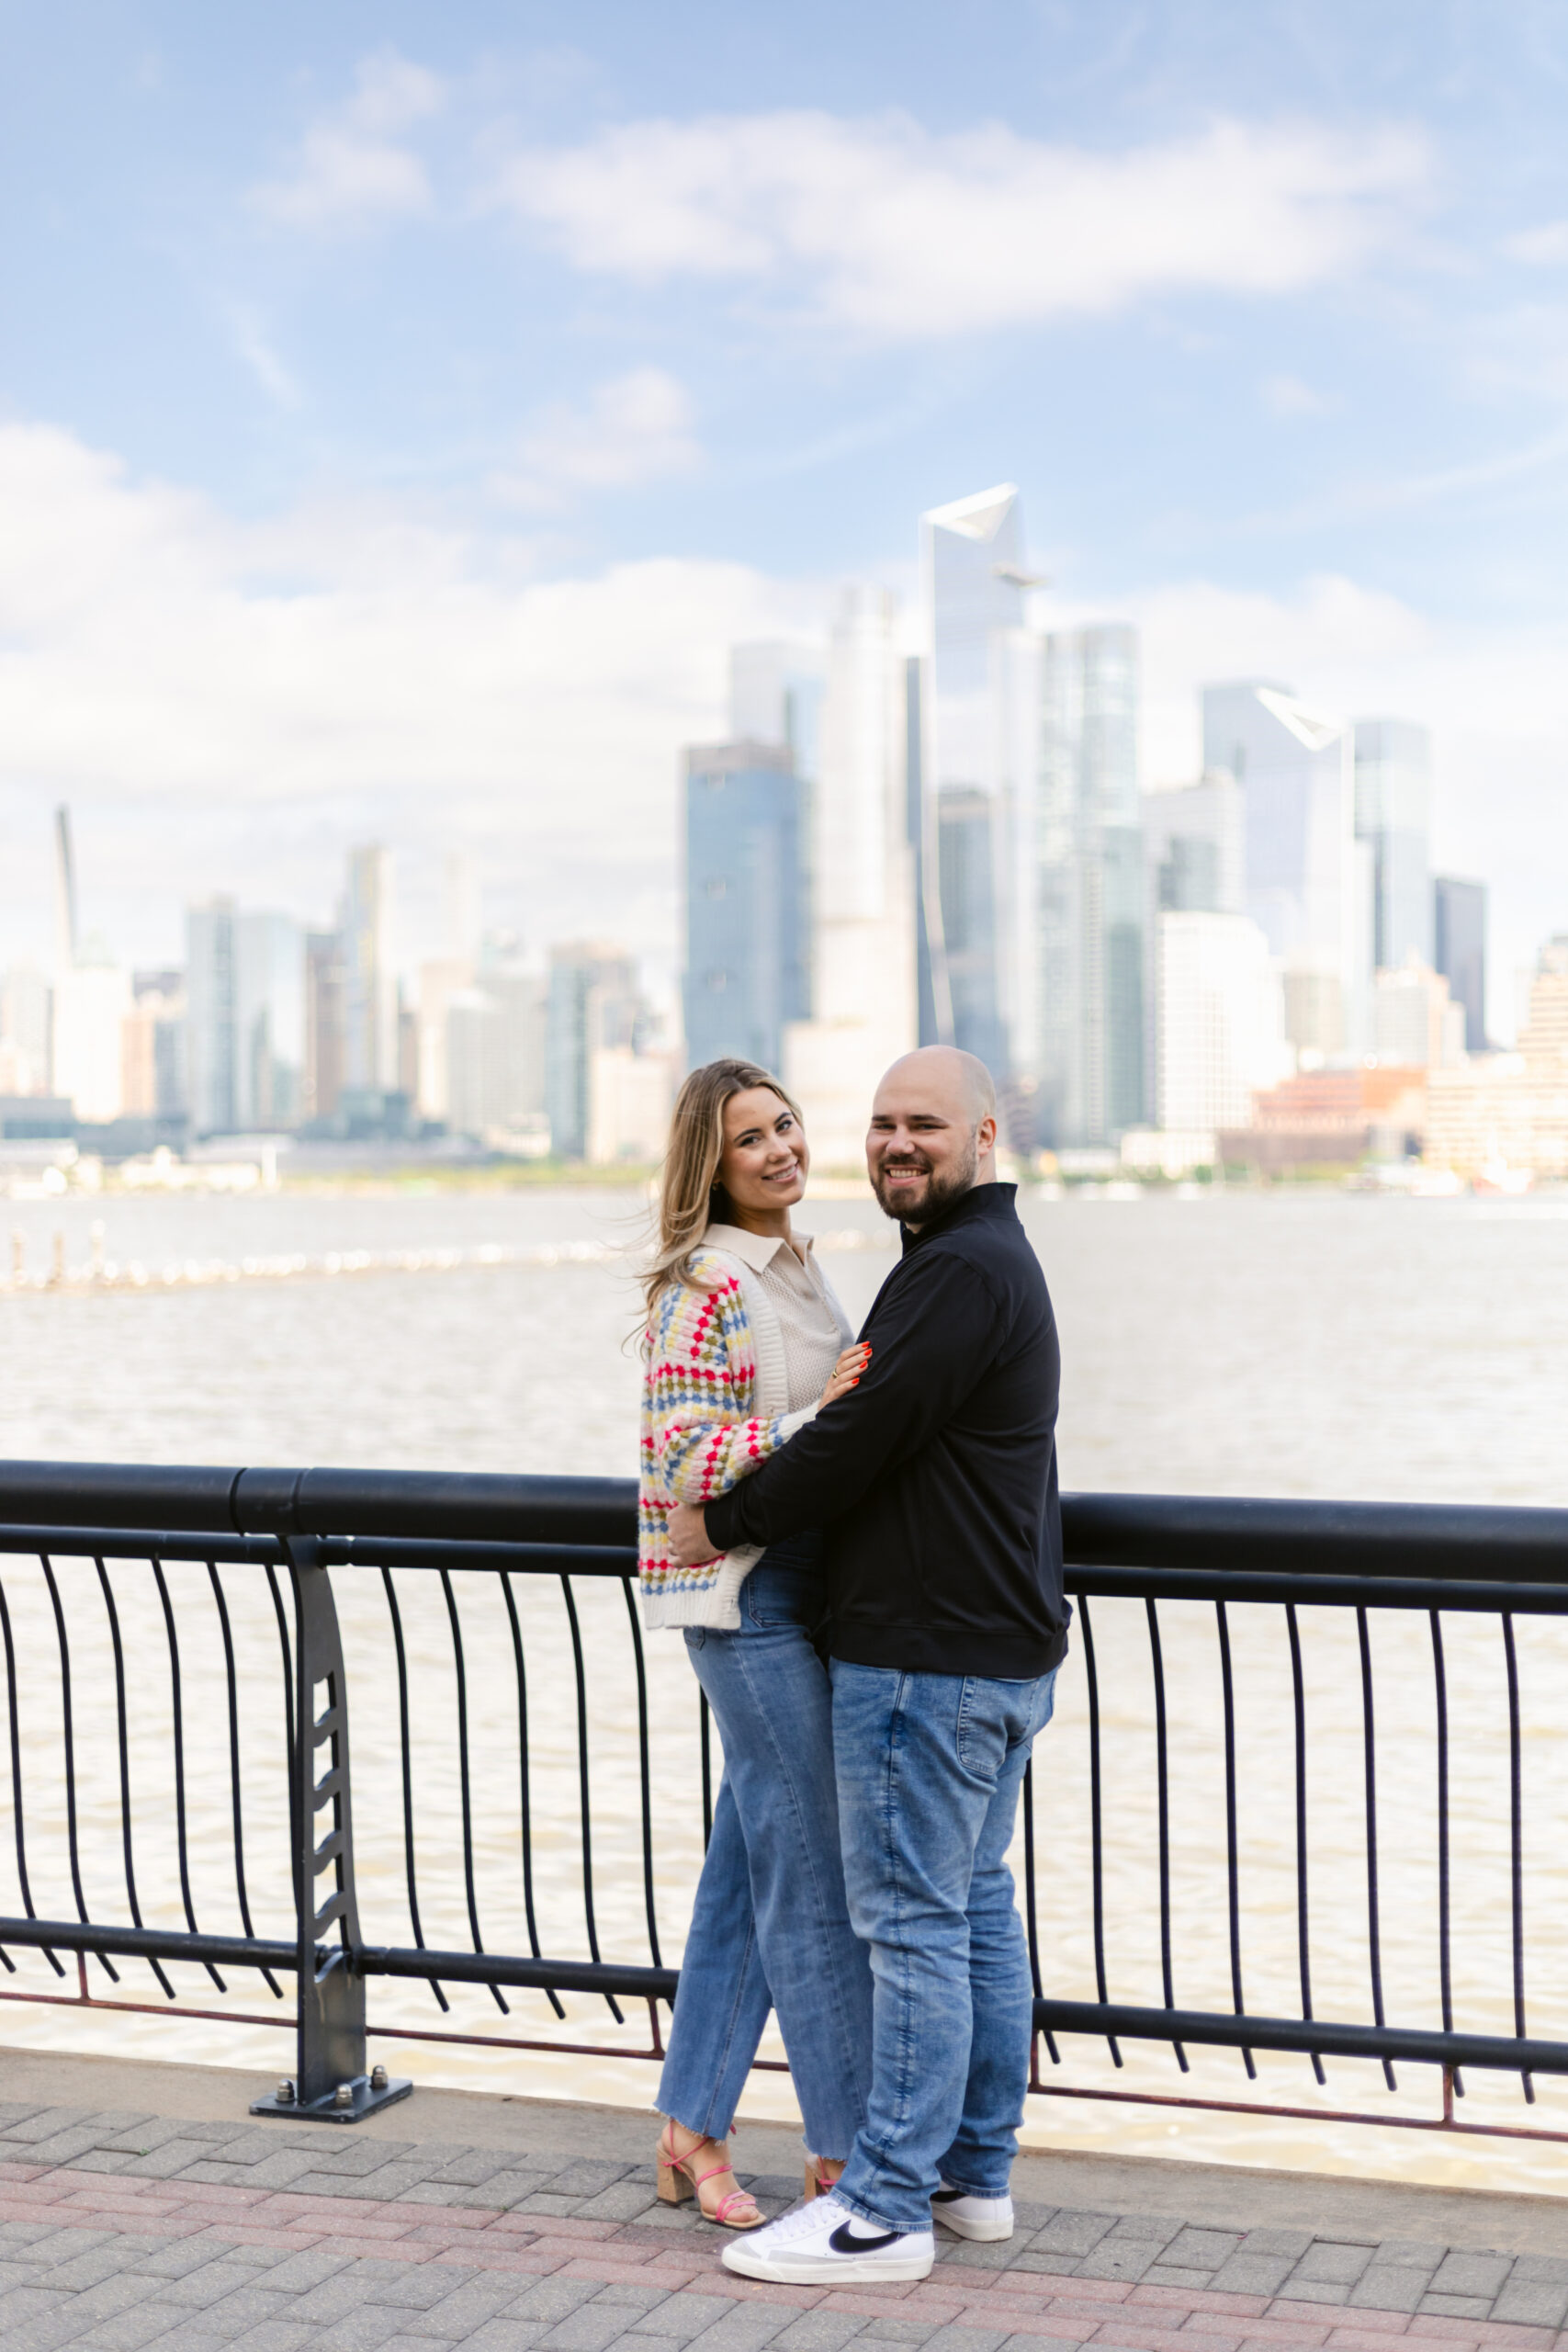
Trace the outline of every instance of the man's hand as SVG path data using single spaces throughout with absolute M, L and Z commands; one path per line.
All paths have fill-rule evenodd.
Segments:
M 680 1566 L 689 1567 L 698 1566 L 717 1556 L 707 1535 L 702 1508 L 684 1503 L 678 1503 L 673 1506 L 668 1521 L 667 1536 L 670 1550 Z

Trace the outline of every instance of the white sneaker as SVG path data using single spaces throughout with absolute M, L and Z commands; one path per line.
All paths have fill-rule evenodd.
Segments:
M 1014 2215 L 1010 2195 L 989 2199 L 942 2185 L 931 2199 L 933 2219 L 956 2234 L 970 2241 L 993 2242 L 1009 2240 L 1014 2233 Z
M 931 2232 L 879 2232 L 830 2194 L 796 2209 L 761 2230 L 739 2237 L 723 2250 L 723 2266 L 740 2275 L 762 2280 L 831 2285 L 924 2279 L 934 2266 L 934 2243 Z

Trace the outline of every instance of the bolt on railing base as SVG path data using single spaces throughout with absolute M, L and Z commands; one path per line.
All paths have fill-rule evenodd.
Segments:
M 338 2085 L 334 2089 L 308 2103 L 298 2100 L 294 2080 L 284 2078 L 276 2093 L 252 2101 L 249 2111 L 253 2116 L 287 2120 L 302 2118 L 350 2124 L 411 2096 L 413 2086 L 411 2078 L 389 2078 L 384 2067 L 378 2065 L 367 2075 L 359 2075 Z

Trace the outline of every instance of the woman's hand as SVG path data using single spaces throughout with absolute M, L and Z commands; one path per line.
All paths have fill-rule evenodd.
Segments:
M 667 1526 L 667 1539 L 671 1552 L 680 1566 L 689 1567 L 704 1564 L 716 1556 L 706 1532 L 703 1510 L 699 1506 L 677 1502 L 670 1511 Z
M 825 1407 L 845 1395 L 855 1385 L 872 1353 L 869 1343 L 859 1342 L 853 1345 L 840 1354 L 824 1389 L 818 1406 Z

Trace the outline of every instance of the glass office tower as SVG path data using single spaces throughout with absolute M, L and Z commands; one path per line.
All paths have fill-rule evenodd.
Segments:
M 925 1041 L 950 1041 L 982 1057 L 1004 1083 L 1028 1056 L 1020 1030 L 1028 1026 L 1032 942 L 1027 890 L 1018 887 L 1030 864 L 1023 839 L 1032 817 L 1032 776 L 1013 772 L 1019 730 L 1010 721 L 1024 616 L 1019 497 L 1013 485 L 1002 486 L 928 512 L 921 519 L 922 582 L 929 657 L 916 740 L 921 807 L 917 861 L 920 896 L 917 947 Z
M 1393 719 L 1363 719 L 1354 725 L 1355 829 L 1359 839 L 1371 843 L 1372 859 L 1372 935 L 1371 952 L 1373 969 L 1397 969 L 1413 952 L 1425 966 L 1433 964 L 1433 900 L 1429 856 L 1431 776 L 1431 740 L 1425 727 Z
M 793 771 L 788 746 L 744 741 L 687 750 L 685 786 L 686 939 L 684 1012 L 688 1065 L 694 1068 L 726 1055 L 748 1058 L 775 1071 L 782 1068 L 784 1023 L 805 1018 L 808 1009 L 807 942 L 804 905 L 802 783 Z
M 1118 625 L 1055 633 L 1043 639 L 1041 661 L 1041 770 L 1036 838 L 1039 1038 L 1037 1126 L 1041 1141 L 1072 1146 L 1104 1143 L 1141 1120 L 1145 1114 L 1145 897 L 1138 770 L 1138 646 L 1135 629 Z
M 1465 1009 L 1465 1049 L 1472 1054 L 1486 1049 L 1485 1001 L 1485 945 L 1487 895 L 1484 884 L 1440 876 L 1433 883 L 1434 968 L 1448 980 L 1451 999 Z

